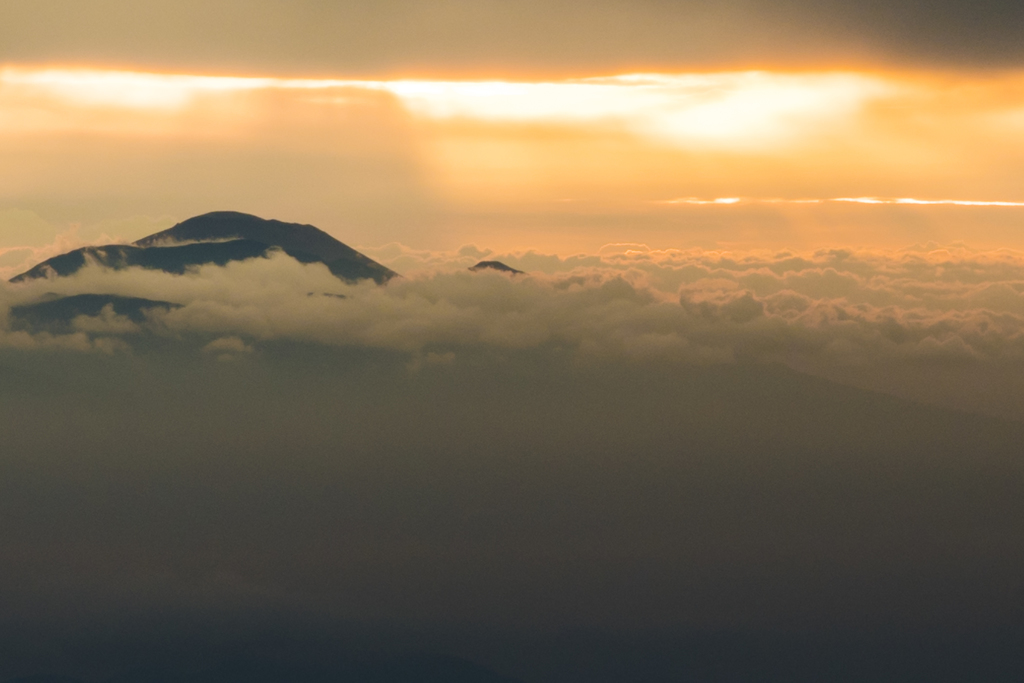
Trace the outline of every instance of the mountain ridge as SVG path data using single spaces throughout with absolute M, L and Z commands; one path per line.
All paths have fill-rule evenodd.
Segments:
M 136 266 L 180 275 L 191 267 L 210 264 L 222 266 L 230 262 L 268 256 L 273 249 L 279 249 L 302 263 L 324 263 L 337 278 L 350 282 L 370 279 L 381 285 L 399 275 L 312 225 L 288 223 L 233 211 L 219 211 L 200 215 L 181 222 L 170 228 L 140 239 L 130 245 L 109 245 L 84 247 L 51 258 L 12 278 L 9 282 L 18 283 L 53 275 L 62 276 L 72 275 L 91 261 L 115 270 Z

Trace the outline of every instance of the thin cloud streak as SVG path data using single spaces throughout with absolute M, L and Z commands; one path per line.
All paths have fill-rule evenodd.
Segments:
M 951 199 L 939 199 L 935 200 L 911 198 L 844 197 L 817 199 L 752 198 L 730 197 L 707 199 L 688 197 L 666 200 L 657 200 L 653 203 L 666 205 L 729 206 L 741 204 L 783 204 L 806 205 L 833 203 L 847 203 L 869 205 L 905 205 L 938 206 L 997 207 L 1024 207 L 1024 201 L 994 201 Z

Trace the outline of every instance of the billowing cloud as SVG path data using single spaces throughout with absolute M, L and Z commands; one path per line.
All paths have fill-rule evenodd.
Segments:
M 155 271 L 107 272 L 95 266 L 73 277 L 5 287 L 8 302 L 22 304 L 49 292 L 64 294 L 95 292 L 142 297 L 183 304 L 152 319 L 151 330 L 158 334 L 242 335 L 253 340 L 287 339 L 332 345 L 376 347 L 416 352 L 434 348 L 538 348 L 551 345 L 573 349 L 625 349 L 659 334 L 676 340 L 680 349 L 725 359 L 751 353 L 765 361 L 777 355 L 829 353 L 831 348 L 858 348 L 867 362 L 890 356 L 913 358 L 919 353 L 931 357 L 941 349 L 960 357 L 1014 357 L 1023 350 L 1020 334 L 1024 326 L 1024 258 L 1013 252 L 978 253 L 962 248 L 884 252 L 829 250 L 806 255 L 634 250 L 600 257 L 583 255 L 563 258 L 528 252 L 497 257 L 506 263 L 534 274 L 523 277 L 465 272 L 483 252 L 472 246 L 447 255 L 388 247 L 370 252 L 394 266 L 420 264 L 421 270 L 388 286 L 342 284 L 320 266 L 303 266 L 283 254 L 175 276 Z
M 229 355 L 282 341 L 404 353 L 418 365 L 425 357 L 455 360 L 523 352 L 561 355 L 573 363 L 603 362 L 695 364 L 775 361 L 812 372 L 858 371 L 883 383 L 893 363 L 905 368 L 961 368 L 964 373 L 1024 361 L 1024 256 L 1011 251 L 981 252 L 961 247 L 923 247 L 897 251 L 832 249 L 805 254 L 650 249 L 642 245 L 610 245 L 602 255 L 553 256 L 536 253 L 493 254 L 470 245 L 453 252 L 425 252 L 392 245 L 367 252 L 408 275 L 385 286 L 342 284 L 320 265 L 301 265 L 280 252 L 270 258 L 202 268 L 181 276 L 138 270 L 111 272 L 90 266 L 74 276 L 3 288 L 8 309 L 54 294 L 102 293 L 172 302 L 180 307 L 153 309 L 142 326 L 112 314 L 76 319 L 68 336 L 11 329 L 2 336 L 4 345 L 112 349 L 147 343 L 145 339 L 175 339 Z M 516 276 L 466 270 L 484 254 L 528 273 Z

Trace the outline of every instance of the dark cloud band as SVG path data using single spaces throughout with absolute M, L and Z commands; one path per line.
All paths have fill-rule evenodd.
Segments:
M 1018 3 L 993 0 L 977 3 L 900 0 L 896 2 L 772 2 L 736 0 L 722 3 L 657 1 L 635 2 L 501 2 L 459 1 L 424 4 L 402 0 L 280 3 L 238 1 L 133 3 L 122 0 L 74 3 L 14 0 L 0 9 L 0 61 L 78 61 L 171 67 L 347 73 L 405 70 L 604 72 L 649 65 L 668 66 L 727 64 L 837 64 L 859 59 L 875 62 L 955 65 L 1016 65 L 1024 55 L 1018 39 L 1024 14 Z

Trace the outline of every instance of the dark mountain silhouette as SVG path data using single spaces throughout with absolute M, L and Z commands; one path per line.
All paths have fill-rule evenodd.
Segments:
M 302 262 L 321 262 L 327 264 L 332 273 L 345 280 L 372 279 L 379 283 L 385 282 L 398 274 L 341 242 L 325 232 L 311 225 L 269 220 L 238 212 L 223 211 L 209 213 L 186 220 L 168 229 L 139 240 L 134 244 L 141 247 L 151 247 L 184 242 L 205 242 L 241 239 L 278 247 Z
M 137 267 L 181 274 L 191 267 L 208 264 L 225 265 L 230 262 L 265 256 L 269 249 L 268 245 L 248 240 L 235 240 L 227 242 L 196 243 L 179 246 L 145 248 L 127 245 L 113 245 L 81 248 L 47 260 L 11 280 L 16 283 L 47 276 L 52 273 L 61 276 L 71 275 L 91 261 L 110 269 L 119 270 L 131 267 Z
M 482 270 L 490 269 L 513 274 L 522 274 L 524 271 L 513 268 L 499 261 L 480 261 L 480 262 L 468 269 L 475 272 Z
M 11 307 L 10 315 L 12 329 L 18 330 L 45 331 L 57 334 L 64 334 L 73 330 L 72 321 L 79 316 L 97 316 L 109 305 L 116 315 L 126 317 L 137 324 L 145 321 L 147 312 L 155 308 L 169 309 L 179 307 L 179 304 L 142 298 L 99 294 L 81 294 L 63 297 L 52 295 L 37 303 Z
M 271 250 L 280 249 L 302 263 L 324 263 L 338 278 L 352 282 L 369 278 L 382 284 L 397 274 L 313 226 L 285 223 L 236 212 L 215 212 L 189 219 L 169 229 L 144 238 L 131 245 L 112 245 L 82 248 L 50 259 L 11 279 L 15 283 L 51 275 L 66 276 L 74 273 L 91 261 L 112 269 L 138 267 L 180 274 L 192 267 L 209 264 L 224 265 L 230 262 L 268 256 Z

